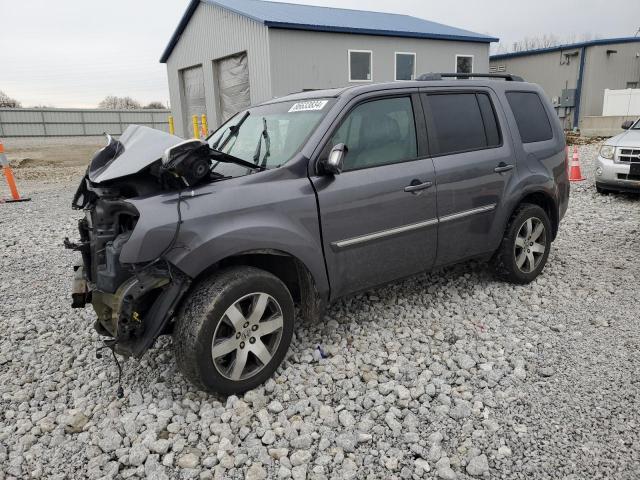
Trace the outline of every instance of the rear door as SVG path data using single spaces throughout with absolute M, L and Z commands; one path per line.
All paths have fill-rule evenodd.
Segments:
M 311 178 L 317 192 L 325 253 L 333 298 L 368 288 L 431 268 L 435 259 L 437 236 L 436 200 L 433 185 L 435 180 L 433 164 L 427 154 L 424 132 L 424 119 L 418 94 L 408 93 L 381 98 L 380 93 L 353 102 L 331 134 L 322 155 L 327 155 L 333 145 L 344 143 L 348 147 L 343 173 L 333 176 L 317 176 Z
M 448 91 L 427 90 L 422 96 L 426 118 L 430 149 L 436 173 L 438 214 L 439 221 L 437 266 L 447 264 L 495 250 L 502 236 L 502 225 L 498 215 L 508 183 L 514 178 L 516 163 L 507 132 L 503 132 L 501 126 L 506 124 L 502 112 L 496 109 L 497 100 L 490 89 L 466 90 L 457 89 Z
M 182 80 L 185 103 L 185 119 L 184 123 L 189 137 L 194 137 L 199 136 L 199 131 L 197 136 L 193 130 L 192 116 L 197 115 L 199 119 L 202 114 L 206 114 L 206 105 L 204 81 L 203 70 L 202 65 L 182 70 Z

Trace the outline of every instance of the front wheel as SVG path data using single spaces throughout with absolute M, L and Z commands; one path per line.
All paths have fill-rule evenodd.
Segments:
M 527 284 L 534 280 L 543 270 L 549 254 L 551 245 L 551 224 L 547 214 L 540 206 L 532 204 L 522 204 L 512 216 L 507 227 L 501 244 L 493 259 L 494 268 L 498 278 L 515 284 Z
M 243 266 L 221 271 L 197 286 L 189 296 L 179 314 L 173 336 L 174 349 L 177 363 L 184 376 L 201 389 L 226 395 L 240 393 L 256 387 L 271 377 L 286 355 L 292 338 L 294 321 L 294 307 L 290 292 L 281 280 L 270 273 L 256 268 Z

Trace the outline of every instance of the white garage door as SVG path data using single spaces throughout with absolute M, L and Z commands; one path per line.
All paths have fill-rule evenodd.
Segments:
M 206 104 L 203 71 L 202 66 L 198 66 L 182 70 L 186 119 L 185 123 L 187 132 L 189 137 L 194 137 L 192 115 L 198 115 L 199 119 L 202 114 L 206 114 Z
M 218 85 L 221 122 L 225 121 L 239 111 L 250 106 L 250 94 L 249 75 L 247 53 L 243 53 L 222 59 L 216 61 L 216 70 L 218 73 Z

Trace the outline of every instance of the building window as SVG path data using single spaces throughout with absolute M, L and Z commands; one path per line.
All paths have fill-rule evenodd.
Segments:
M 416 71 L 416 53 L 400 52 L 395 52 L 395 81 L 413 80 L 415 79 Z
M 471 55 L 456 55 L 456 73 L 473 73 L 473 63 L 474 57 Z
M 372 81 L 372 51 L 356 50 L 349 50 L 349 82 L 368 82 Z

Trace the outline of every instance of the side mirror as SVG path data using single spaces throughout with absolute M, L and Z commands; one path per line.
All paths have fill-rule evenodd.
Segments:
M 343 142 L 334 146 L 331 150 L 327 158 L 323 160 L 321 165 L 324 172 L 329 174 L 336 175 L 340 174 L 342 172 L 344 159 L 348 151 L 347 147 Z
M 162 165 L 166 168 L 171 167 L 184 157 L 203 147 L 206 143 L 199 139 L 191 139 L 184 141 L 166 149 L 162 157 Z
M 623 123 L 621 127 L 621 128 L 625 130 L 629 130 L 634 124 L 635 122 L 631 120 L 628 120 L 624 122 Z
M 163 169 L 180 178 L 185 185 L 189 187 L 193 187 L 205 178 L 209 174 L 210 166 L 209 147 L 207 143 L 198 139 L 190 139 L 166 149 L 161 159 Z

